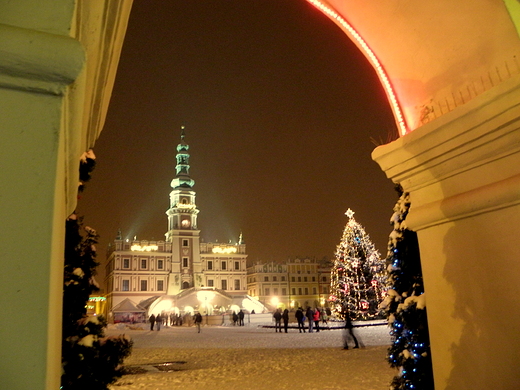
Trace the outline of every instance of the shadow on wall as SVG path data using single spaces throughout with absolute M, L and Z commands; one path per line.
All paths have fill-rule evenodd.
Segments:
M 507 208 L 496 212 L 458 221 L 448 231 L 444 241 L 444 251 L 446 259 L 443 275 L 454 290 L 454 312 L 444 314 L 464 323 L 460 340 L 451 345 L 452 369 L 447 381 L 446 390 L 477 389 L 513 389 L 520 385 L 520 372 L 514 363 L 520 361 L 520 340 L 518 333 L 520 318 L 520 295 L 518 291 L 518 279 L 520 275 L 520 262 L 518 258 L 514 260 L 509 247 L 504 247 L 501 243 L 519 240 L 510 227 L 520 225 L 520 209 Z M 518 220 L 514 224 L 511 220 L 514 212 Z M 471 238 L 466 235 L 468 231 L 472 232 Z

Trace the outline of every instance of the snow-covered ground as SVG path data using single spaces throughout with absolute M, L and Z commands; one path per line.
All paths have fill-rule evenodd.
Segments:
M 289 329 L 288 333 L 277 333 L 272 329 L 250 325 L 242 327 L 226 326 L 204 326 L 199 334 L 194 327 L 169 327 L 156 331 L 109 328 L 107 335 L 125 334 L 134 340 L 133 354 L 125 360 L 125 366 L 137 373 L 125 375 L 110 387 L 114 390 L 167 390 L 171 389 L 200 390 L 220 389 L 225 390 L 308 389 L 331 390 L 387 390 L 396 370 L 390 368 L 385 358 L 390 339 L 387 326 L 355 327 L 354 332 L 362 343 L 362 348 L 343 350 L 343 330 L 325 330 L 318 333 L 299 333 L 297 329 Z

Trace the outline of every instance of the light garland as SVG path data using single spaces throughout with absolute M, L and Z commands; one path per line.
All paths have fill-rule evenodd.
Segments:
M 217 246 L 212 248 L 212 253 L 227 254 L 237 253 L 237 248 L 232 246 L 225 247 Z
M 392 85 L 383 67 L 375 54 L 357 31 L 339 14 L 329 6 L 324 4 L 321 0 L 306 0 L 311 4 L 328 16 L 333 19 L 351 35 L 357 42 L 373 65 L 380 79 L 389 99 L 394 111 L 399 129 L 400 137 L 411 131 L 408 128 Z
M 364 319 L 373 318 L 379 315 L 377 307 L 384 297 L 382 286 L 385 284 L 384 263 L 375 247 L 361 225 L 353 217 L 354 213 L 350 208 L 346 215 L 350 218 L 344 229 L 342 240 L 337 248 L 335 261 L 331 271 L 331 295 L 329 299 L 335 305 L 335 311 L 342 315 L 345 309 L 349 311 L 352 319 Z
M 106 301 L 106 298 L 104 297 L 90 297 L 89 300 L 90 301 L 98 302 L 99 301 Z
M 195 209 L 196 207 L 197 206 L 193 204 L 177 203 L 175 207 L 177 208 L 188 209 Z
M 145 252 L 156 251 L 158 250 L 158 246 L 156 245 L 143 245 L 143 246 L 135 244 L 130 247 L 131 251 L 141 251 Z

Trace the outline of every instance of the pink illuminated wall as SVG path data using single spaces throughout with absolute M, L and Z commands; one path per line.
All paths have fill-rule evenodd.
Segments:
M 360 0 L 307 0 L 332 20 L 347 34 L 366 56 L 375 69 L 388 96 L 401 136 L 449 112 L 495 86 L 515 74 L 520 73 L 520 38 L 503 0 L 437 0 L 433 2 L 412 2 L 401 0 L 387 0 L 383 2 Z

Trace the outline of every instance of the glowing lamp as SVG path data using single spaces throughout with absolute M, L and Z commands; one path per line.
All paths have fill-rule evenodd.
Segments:
M 195 209 L 196 206 L 194 204 L 178 203 L 177 202 L 176 208 L 191 209 Z
M 99 301 L 106 301 L 106 298 L 104 297 L 90 297 L 89 300 L 90 301 L 98 302 Z
M 217 246 L 212 248 L 212 253 L 228 254 L 235 253 L 237 252 L 237 248 L 233 246 L 225 247 Z
M 215 296 L 215 292 L 211 290 L 201 290 L 197 292 L 197 298 L 201 303 L 211 301 Z
M 130 247 L 131 251 L 146 251 L 144 252 L 156 251 L 158 250 L 158 246 L 156 245 L 143 245 L 143 246 L 135 244 Z

